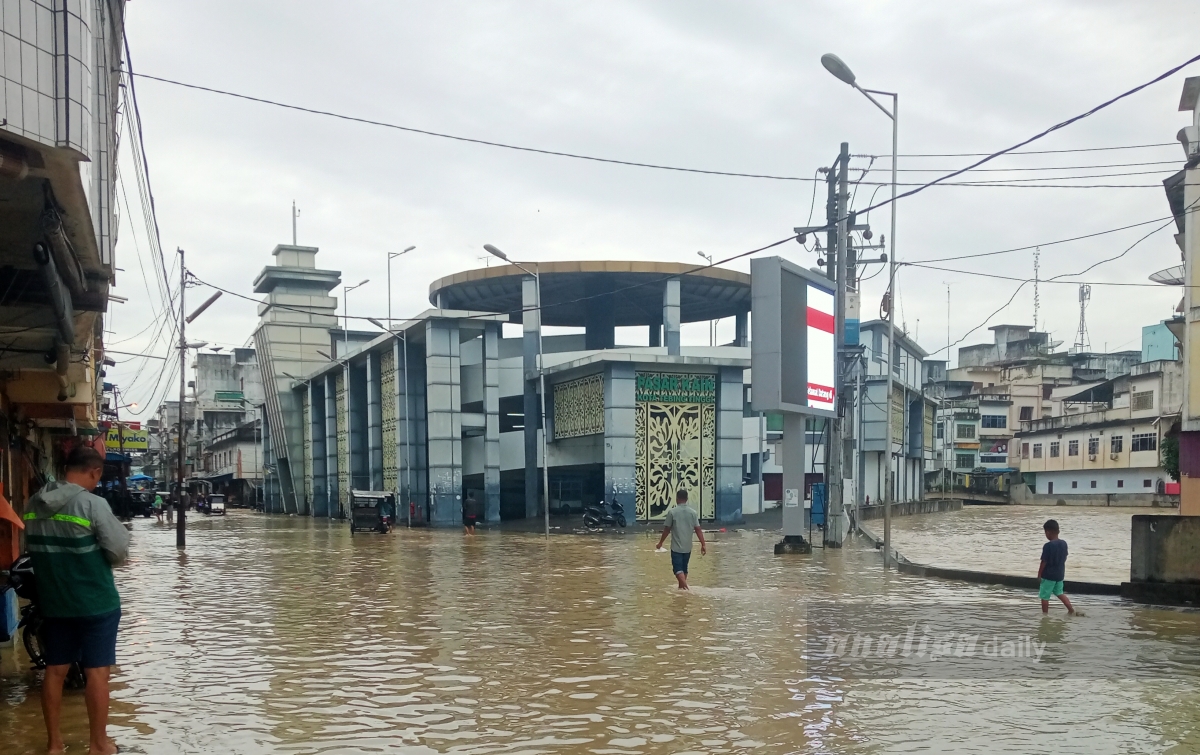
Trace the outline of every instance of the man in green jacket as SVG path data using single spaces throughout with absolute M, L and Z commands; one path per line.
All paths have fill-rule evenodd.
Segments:
M 59 728 L 63 684 L 71 663 L 79 662 L 87 679 L 85 697 L 90 727 L 90 753 L 107 755 L 118 751 L 114 742 L 107 737 L 110 667 L 115 664 L 116 636 L 121 613 L 112 567 L 127 559 L 130 533 L 114 515 L 105 500 L 92 494 L 103 473 L 103 459 L 93 447 L 78 447 L 69 453 L 65 466 L 65 482 L 50 482 L 31 498 L 24 518 L 27 545 L 36 577 L 39 606 L 44 617 L 43 650 L 47 666 L 43 681 L 42 700 L 50 754 L 66 750 Z

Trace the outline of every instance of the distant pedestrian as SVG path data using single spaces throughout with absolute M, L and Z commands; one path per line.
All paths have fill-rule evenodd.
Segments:
M 706 543 L 703 532 L 699 524 L 698 513 L 688 505 L 688 492 L 681 488 L 676 495 L 676 505 L 668 511 L 664 521 L 664 527 L 655 550 L 660 549 L 669 534 L 671 538 L 671 563 L 672 571 L 678 582 L 678 590 L 688 590 L 688 568 L 693 544 L 692 537 L 693 531 L 701 543 L 701 554 L 706 555 Z
M 112 512 L 105 500 L 90 493 L 102 477 L 104 460 L 94 448 L 83 446 L 70 451 L 65 464 L 65 481 L 51 481 L 30 499 L 28 512 L 24 516 L 27 544 L 37 579 L 38 599 L 45 617 L 43 627 L 43 650 L 47 666 L 42 684 L 42 705 L 48 737 L 47 751 L 54 754 L 65 750 L 59 724 L 64 680 L 72 663 L 79 662 L 87 679 L 85 695 L 90 727 L 89 753 L 98 754 L 117 753 L 117 746 L 107 735 L 110 666 L 115 665 L 117 631 L 121 615 L 120 602 L 111 567 L 125 561 L 131 535 Z
M 1039 597 L 1041 601 L 1041 609 L 1044 614 L 1048 613 L 1051 596 L 1057 596 L 1071 615 L 1075 613 L 1072 603 L 1064 593 L 1065 565 L 1068 554 L 1068 547 L 1066 541 L 1059 538 L 1059 525 L 1056 520 L 1050 519 L 1044 523 L 1045 536 L 1048 541 L 1043 547 L 1038 575 L 1040 582 Z
M 164 514 L 163 508 L 164 506 L 162 496 L 155 492 L 152 504 L 153 511 L 156 517 L 158 523 L 162 523 Z
M 479 507 L 473 491 L 467 493 L 463 503 L 463 521 L 465 534 L 470 535 L 474 535 L 476 522 L 479 516 Z

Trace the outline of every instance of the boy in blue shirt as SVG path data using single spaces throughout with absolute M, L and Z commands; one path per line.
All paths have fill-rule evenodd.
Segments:
M 1059 538 L 1059 526 L 1056 520 L 1052 519 L 1045 522 L 1044 531 L 1048 542 L 1043 547 L 1038 576 L 1041 580 L 1039 592 L 1042 612 L 1047 615 L 1049 607 L 1049 599 L 1056 595 L 1072 615 L 1075 611 L 1070 600 L 1064 593 L 1065 563 L 1068 553 L 1067 543 Z

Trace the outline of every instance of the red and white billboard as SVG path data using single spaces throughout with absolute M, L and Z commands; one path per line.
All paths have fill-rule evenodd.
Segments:
M 836 405 L 835 384 L 835 301 L 833 292 L 809 283 L 807 293 L 807 399 L 808 407 L 833 411 Z

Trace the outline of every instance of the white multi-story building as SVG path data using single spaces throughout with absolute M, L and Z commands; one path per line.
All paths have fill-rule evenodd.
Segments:
M 1034 495 L 1059 498 L 1076 503 L 1173 503 L 1171 499 L 1160 498 L 1170 480 L 1161 460 L 1162 441 L 1182 406 L 1182 367 L 1177 361 L 1157 361 L 1136 365 L 1129 374 L 1097 384 L 1076 386 L 1075 392 L 1060 397 L 1051 417 L 1023 422 L 1015 438 L 1022 474 Z

